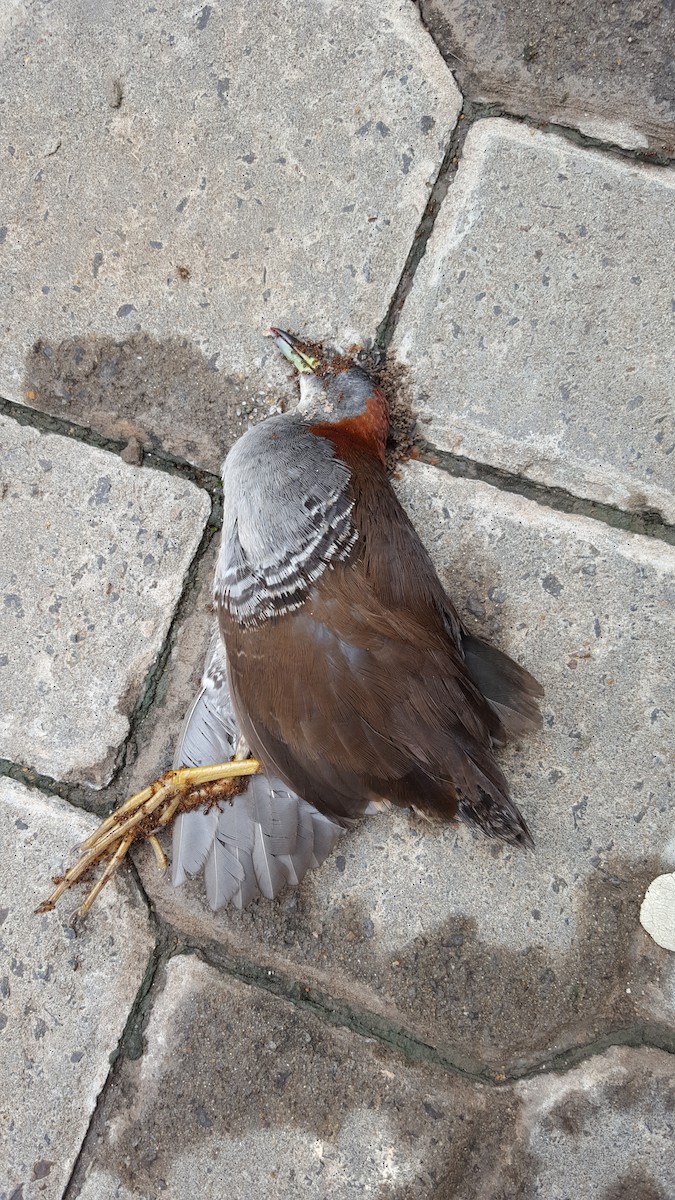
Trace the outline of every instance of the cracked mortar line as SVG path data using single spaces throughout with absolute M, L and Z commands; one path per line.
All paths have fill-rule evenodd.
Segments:
M 199 941 L 186 938 L 159 917 L 134 868 L 133 872 L 156 935 L 156 942 L 117 1046 L 110 1056 L 110 1070 L 100 1091 L 63 1195 L 63 1200 L 73 1200 L 78 1195 L 89 1165 L 93 1161 L 98 1131 L 105 1118 L 106 1103 L 126 1060 L 135 1061 L 144 1054 L 144 1034 L 152 1015 L 155 1001 L 163 985 L 163 971 L 171 959 L 180 955 L 196 957 L 215 971 L 249 987 L 257 988 L 310 1014 L 325 1025 L 341 1028 L 399 1054 L 411 1065 L 427 1064 L 471 1083 L 499 1090 L 518 1082 L 548 1074 L 563 1074 L 615 1046 L 635 1048 L 648 1047 L 675 1055 L 675 1035 L 665 1027 L 644 1023 L 609 1031 L 588 1042 L 572 1046 L 520 1071 L 500 1072 L 483 1067 L 460 1053 L 442 1052 L 377 1014 L 337 1004 L 326 994 L 282 973 L 227 954 L 222 947 L 206 939 Z
M 20 425 L 31 427 L 42 433 L 55 434 L 113 454 L 120 458 L 129 443 L 125 440 L 110 439 L 90 428 L 0 396 L 0 415 L 15 421 Z M 212 510 L 207 527 L 213 525 L 214 517 L 218 519 L 218 529 L 222 513 L 222 485 L 220 476 L 205 469 L 197 467 L 185 460 L 164 452 L 142 450 L 141 466 L 186 479 L 208 493 L 212 500 Z
M 206 939 L 199 943 L 174 932 L 176 949 L 167 957 L 192 954 L 199 957 L 210 966 L 248 986 L 256 987 L 311 1013 L 326 1024 L 344 1028 L 360 1037 L 376 1041 L 401 1053 L 411 1063 L 427 1062 L 451 1074 L 473 1082 L 496 1088 L 549 1073 L 563 1073 L 615 1045 L 635 1048 L 646 1046 L 675 1055 L 675 1033 L 666 1026 L 645 1022 L 610 1030 L 590 1040 L 551 1054 L 542 1054 L 540 1062 L 509 1073 L 490 1068 L 470 1059 L 460 1051 L 441 1051 L 378 1014 L 335 1003 L 329 995 L 283 973 L 228 955 L 221 946 Z
M 179 627 L 184 618 L 200 565 L 222 525 L 222 484 L 218 476 L 173 456 L 144 451 L 141 466 L 188 480 L 210 496 L 211 508 L 200 542 L 186 572 L 182 590 L 164 640 L 155 660 L 148 670 L 138 698 L 128 716 L 129 729 L 119 749 L 117 760 L 111 779 L 104 790 L 94 793 L 86 785 L 61 781 L 35 771 L 30 767 L 0 757 L 0 777 L 7 776 L 48 794 L 57 795 L 77 807 L 99 815 L 105 806 L 95 801 L 108 794 L 125 768 L 131 765 L 136 755 L 132 753 L 139 727 L 151 708 L 168 662 Z M 67 421 L 0 397 L 0 414 L 44 433 L 59 435 L 114 454 L 119 458 L 127 442 L 105 438 L 87 427 Z
M 665 523 L 659 510 L 644 510 L 632 512 L 611 504 L 581 497 L 561 487 L 544 484 L 496 466 L 439 449 L 422 437 L 416 436 L 415 445 L 420 460 L 457 478 L 479 481 L 505 492 L 516 494 L 552 510 L 590 518 L 613 528 L 655 539 L 675 546 L 675 525 Z

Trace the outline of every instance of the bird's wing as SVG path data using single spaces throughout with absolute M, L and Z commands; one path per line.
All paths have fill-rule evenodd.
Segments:
M 461 626 L 410 521 L 384 479 L 373 488 L 377 466 L 369 461 L 359 478 L 353 469 L 355 496 L 354 518 L 360 536 L 351 562 L 334 564 L 315 583 L 306 602 L 296 610 L 250 627 L 234 621 L 221 606 L 219 614 L 230 662 L 230 679 L 245 735 L 267 766 L 318 808 L 343 821 L 361 815 L 371 801 L 384 798 L 403 805 L 413 804 L 449 819 L 456 814 L 509 841 L 529 842 L 529 832 L 508 795 L 507 783 L 493 756 L 492 743 L 503 730 L 499 714 L 475 685 L 465 659 Z
M 340 826 L 299 797 L 279 780 L 262 774 L 251 777 L 245 792 L 223 805 L 181 814 L 174 823 L 172 877 L 174 886 L 180 886 L 188 875 L 196 875 L 203 867 L 209 904 L 216 910 L 231 902 L 240 910 L 259 894 L 272 898 L 287 884 L 296 885 L 309 869 L 319 866 L 333 849 L 340 834 Z M 185 718 L 174 759 L 174 767 L 207 765 L 227 761 L 234 755 L 240 731 L 231 700 L 224 647 L 216 630 L 208 650 L 201 687 Z

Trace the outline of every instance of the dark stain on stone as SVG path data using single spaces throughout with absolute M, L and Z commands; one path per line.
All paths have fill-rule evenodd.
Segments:
M 43 1160 L 39 1160 L 34 1164 L 33 1171 L 33 1180 L 40 1180 L 46 1178 L 49 1174 L 54 1163 L 53 1161 Z
M 542 1127 L 552 1133 L 558 1131 L 569 1137 L 580 1137 L 584 1134 L 590 1119 L 597 1117 L 599 1110 L 599 1103 L 578 1092 L 565 1097 L 558 1105 L 556 1105 L 542 1123 Z
M 451 1197 L 448 1157 L 452 1154 L 453 1170 L 479 1181 L 499 1157 L 502 1130 L 513 1125 L 520 1106 L 507 1092 L 493 1091 L 486 1109 L 483 1086 L 448 1078 L 437 1067 L 404 1068 L 400 1056 L 342 1030 L 331 1028 L 311 1014 L 259 990 L 234 983 L 214 971 L 190 988 L 190 1004 L 163 1032 L 170 1038 L 171 1054 L 162 1054 L 156 1085 L 151 1089 L 138 1087 L 142 1063 L 126 1061 L 107 1104 L 96 1114 L 92 1132 L 101 1169 L 112 1168 L 133 1191 L 158 1200 L 173 1163 L 212 1136 L 214 1146 L 267 1131 L 280 1130 L 292 1141 L 294 1131 L 324 1142 L 323 1156 L 330 1162 L 345 1125 L 365 1110 L 371 1110 L 404 1163 L 412 1158 L 416 1165 L 414 1191 L 393 1186 L 373 1187 L 373 1194 L 382 1197 Z M 369 1184 L 378 1177 L 379 1154 L 366 1151 Z M 234 1028 L 233 1038 L 222 1037 L 222 1014 L 226 1011 Z M 288 1170 L 289 1159 L 281 1149 L 279 1171 Z M 124 1119 L 111 1121 L 110 1100 Z M 349 1142 L 358 1137 L 358 1125 L 352 1123 Z M 185 1119 L 186 1111 L 196 1114 L 194 1121 Z M 208 1128 L 199 1113 L 208 1114 Z
M 599 1200 L 672 1200 L 672 1192 L 669 1196 L 660 1186 L 643 1172 L 638 1170 L 622 1177 L 609 1186 L 602 1194 Z
M 423 22 L 447 61 L 465 98 L 500 104 L 510 112 L 538 119 L 561 120 L 563 113 L 572 124 L 590 116 L 623 123 L 645 132 L 655 148 L 672 154 L 675 143 L 672 120 L 675 115 L 670 49 L 675 35 L 675 10 L 671 1 L 647 0 L 638 6 L 625 2 L 614 5 L 609 20 L 606 9 L 592 0 L 562 0 L 554 5 L 538 0 L 525 4 L 510 0 L 418 0 Z
M 356 356 L 358 362 L 371 376 L 381 389 L 387 402 L 389 421 L 389 433 L 386 450 L 386 459 L 389 472 L 393 473 L 399 464 L 409 458 L 413 450 L 416 425 L 416 414 L 413 407 L 413 395 L 412 378 L 409 368 L 390 353 L 386 357 L 378 355 L 373 349 Z
M 545 591 L 557 598 L 559 597 L 563 589 L 563 585 L 554 574 L 549 574 L 542 579 L 542 586 Z
M 200 11 L 196 23 L 196 27 L 199 31 L 203 31 L 207 26 L 212 13 L 212 9 L 210 5 L 205 5 Z
M 632 1026 L 641 1020 L 634 999 L 653 988 L 669 954 L 649 941 L 639 928 L 638 913 L 645 889 L 661 868 L 657 858 L 631 863 L 611 854 L 601 869 L 594 871 L 576 897 L 577 924 L 570 952 L 555 954 L 536 942 L 518 951 L 480 941 L 476 921 L 468 917 L 454 917 L 387 954 L 376 939 L 362 935 L 373 914 L 351 895 L 328 910 L 308 892 L 300 888 L 292 908 L 260 901 L 243 913 L 226 911 L 220 914 L 221 934 L 227 942 L 260 948 L 259 964 L 290 959 L 290 972 L 301 966 L 321 989 L 350 1001 L 350 984 L 369 988 L 373 1012 L 385 1012 L 421 1041 L 472 1070 L 519 1072 L 614 1029 Z M 563 879 L 550 885 L 553 893 L 567 887 Z M 626 979 L 631 981 L 631 994 L 626 994 Z
M 54 343 L 42 340 L 35 343 L 26 360 L 24 393 L 30 406 L 90 428 L 104 438 L 132 444 L 136 461 L 143 451 L 157 451 L 217 472 L 232 441 L 242 433 L 250 422 L 268 414 L 269 401 L 256 395 L 245 380 L 234 379 L 217 370 L 212 370 L 206 357 L 185 338 L 156 339 L 141 332 L 119 340 L 106 337 L 77 337 Z

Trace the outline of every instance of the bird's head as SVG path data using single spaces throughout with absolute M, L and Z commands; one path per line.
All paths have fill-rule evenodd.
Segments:
M 389 424 L 386 401 L 380 389 L 361 368 L 340 357 L 332 358 L 316 350 L 305 347 L 296 337 L 284 331 L 272 327 L 271 332 L 277 346 L 299 374 L 300 400 L 296 410 L 315 433 L 340 441 L 353 441 L 383 460 Z

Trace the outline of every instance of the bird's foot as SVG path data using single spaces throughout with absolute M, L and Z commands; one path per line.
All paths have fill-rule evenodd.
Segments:
M 52 881 L 57 885 L 49 898 L 41 903 L 35 911 L 39 914 L 52 911 L 62 895 L 82 879 L 99 863 L 105 862 L 105 868 L 75 914 L 80 918 L 84 917 L 103 888 L 118 868 L 133 843 L 138 840 L 147 840 L 152 847 L 159 869 L 164 870 L 169 865 L 155 833 L 168 826 L 179 814 L 229 800 L 246 786 L 246 778 L 260 770 L 257 760 L 247 759 L 203 767 L 183 768 L 167 772 L 144 790 L 128 799 L 116 810 L 81 844 L 79 860 L 62 875 Z

